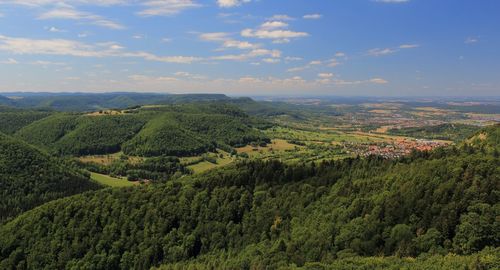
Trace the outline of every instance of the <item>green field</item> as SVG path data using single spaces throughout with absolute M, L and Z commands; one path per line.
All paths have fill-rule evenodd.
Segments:
M 91 179 L 92 179 L 103 185 L 113 187 L 128 187 L 136 185 L 134 182 L 131 182 L 125 179 L 116 178 L 109 176 L 92 172 L 91 175 Z

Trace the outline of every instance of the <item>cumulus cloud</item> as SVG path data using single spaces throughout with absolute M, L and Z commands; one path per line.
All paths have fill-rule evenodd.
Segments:
M 282 21 L 270 21 L 266 22 L 261 25 L 261 29 L 271 30 L 274 29 L 284 28 L 288 27 L 288 24 Z

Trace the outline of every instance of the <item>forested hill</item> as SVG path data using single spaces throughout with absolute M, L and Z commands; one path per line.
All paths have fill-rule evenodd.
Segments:
M 438 270 L 440 265 L 453 265 L 469 269 L 498 269 L 500 237 L 499 225 L 500 163 L 498 155 L 499 125 L 484 130 L 457 148 L 440 149 L 431 153 L 418 153 L 400 160 L 386 160 L 374 157 L 363 159 L 350 159 L 312 164 L 285 165 L 277 161 L 240 163 L 221 169 L 163 184 L 131 189 L 109 189 L 86 193 L 48 203 L 24 214 L 0 228 L 0 269 L 62 269 L 66 268 L 87 269 L 148 269 L 153 266 L 176 269 L 239 269 L 275 269 L 280 267 L 307 266 L 311 269 L 328 269 L 329 265 L 339 265 L 337 260 L 348 258 L 359 261 L 358 266 L 373 270 L 373 262 L 395 261 L 394 257 L 363 260 L 358 256 L 420 256 L 419 260 L 451 252 L 458 254 L 443 257 L 431 267 Z M 484 249 L 477 257 L 460 257 L 457 255 L 475 254 Z
M 0 133 L 0 223 L 9 218 L 17 215 L 22 212 L 33 208 L 46 202 L 56 199 L 90 190 L 99 189 L 98 185 L 91 181 L 85 176 L 62 164 L 56 159 L 50 157 L 41 151 L 18 140 L 9 137 Z
M 242 146 L 252 142 L 269 142 L 269 139 L 256 129 L 258 121 L 250 117 L 234 106 L 221 103 L 204 102 L 175 105 L 160 105 L 131 108 L 124 110 L 113 110 L 97 112 L 88 114 L 76 113 L 55 113 L 26 125 L 19 129 L 16 124 L 24 119 L 13 119 L 4 129 L 17 130 L 13 135 L 32 144 L 43 148 L 51 153 L 62 155 L 84 155 L 116 153 L 123 150 L 126 154 L 144 156 L 160 156 L 164 155 L 183 156 L 194 155 L 221 148 L 229 152 L 233 151 L 233 147 Z
M 152 104 L 171 104 L 195 102 L 223 100 L 229 100 L 230 98 L 221 94 L 180 94 L 176 95 L 172 94 L 133 93 L 124 93 L 118 92 L 116 93 L 103 93 L 99 94 L 85 93 L 9 93 L 8 96 L 15 97 L 11 99 L 4 96 L 0 96 L 0 105 L 6 105 L 21 108 L 49 108 L 60 111 L 93 111 L 103 109 L 122 109 L 134 106 Z

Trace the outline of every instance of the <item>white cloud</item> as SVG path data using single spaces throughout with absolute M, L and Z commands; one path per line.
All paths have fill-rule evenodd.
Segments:
M 331 67 L 335 67 L 341 64 L 337 59 L 333 58 L 334 59 L 331 59 L 327 62 L 327 66 Z
M 56 27 L 48 27 L 50 28 L 45 28 L 50 32 L 67 32 L 63 30 Z
M 323 62 L 319 60 L 315 60 L 310 62 L 309 61 L 309 65 L 321 65 L 322 63 Z
M 280 62 L 281 60 L 277 58 L 266 58 L 262 60 L 263 62 L 271 64 L 276 64 Z
M 417 48 L 421 46 L 417 44 L 402 44 L 404 45 L 400 45 L 399 48 L 402 49 L 408 49 Z
M 463 42 L 466 44 L 473 44 L 479 42 L 479 38 L 475 37 L 469 37 Z
M 320 73 L 319 72 L 318 77 L 323 78 L 331 78 L 335 75 L 332 73 Z
M 305 32 L 299 32 L 286 29 L 289 26 L 288 23 L 278 20 L 272 20 L 263 23 L 256 29 L 249 29 L 251 28 L 244 29 L 240 32 L 241 36 L 246 37 L 256 38 L 263 39 L 269 39 L 273 40 L 273 43 L 287 43 L 291 41 L 291 39 L 305 37 L 309 36 L 309 34 Z
M 382 49 L 378 48 L 376 48 L 368 51 L 368 55 L 373 56 L 381 56 L 391 54 L 397 52 L 397 50 L 389 48 Z
M 196 2 L 192 0 L 148 0 L 150 1 L 145 1 L 141 4 L 147 8 L 143 10 L 139 12 L 138 11 L 138 15 L 145 16 L 171 16 L 179 13 L 185 10 L 200 7 L 202 6 Z
M 82 32 L 84 33 L 80 33 L 76 36 L 79 38 L 84 38 L 89 36 L 89 33 L 87 32 Z
M 20 63 L 16 60 L 12 58 L 8 58 L 8 59 L 4 61 L 0 61 L 0 64 L 16 64 Z
M 241 35 L 244 37 L 251 37 L 263 39 L 276 39 L 274 40 L 287 39 L 294 38 L 307 37 L 309 34 L 305 32 L 298 32 L 287 30 L 259 30 L 245 29 L 241 31 Z
M 217 0 L 217 5 L 218 3 L 219 7 L 228 8 L 238 6 L 242 4 L 243 3 L 247 3 L 251 1 L 249 0 Z
M 170 77 L 166 76 L 155 77 L 143 75 L 136 74 L 134 75 L 130 75 L 129 78 L 130 79 L 134 81 L 153 82 L 173 82 L 178 81 L 178 79 L 174 77 Z
M 266 22 L 261 25 L 261 29 L 271 30 L 274 29 L 284 28 L 288 27 L 288 24 L 284 22 L 280 21 L 269 21 L 267 22 Z
M 375 84 L 387 84 L 388 82 L 387 80 L 380 78 L 373 78 L 368 81 Z
M 211 33 L 203 33 L 199 35 L 199 38 L 204 41 L 225 41 L 229 39 L 229 33 L 221 32 L 213 32 Z
M 257 44 L 255 44 L 245 41 L 229 40 L 225 40 L 222 46 L 225 48 L 229 48 L 246 49 L 255 49 L 261 47 Z
M 378 48 L 372 49 L 367 52 L 368 55 L 373 56 L 382 56 L 392 54 L 397 52 L 403 49 L 412 49 L 417 48 L 421 45 L 415 44 L 403 44 L 395 48 Z
M 45 12 L 38 16 L 38 19 L 44 20 L 53 19 L 81 20 L 87 21 L 91 24 L 111 29 L 124 29 L 124 26 L 116 22 L 106 19 L 101 16 L 77 10 L 75 8 L 66 5 L 66 6 L 58 8 Z
M 335 57 L 344 57 L 347 55 L 345 53 L 341 52 L 337 52 L 335 55 Z
M 287 72 L 299 72 L 309 68 L 309 66 L 302 66 L 300 67 L 295 67 L 287 69 Z
M 33 65 L 46 66 L 65 66 L 68 64 L 61 62 L 56 62 L 46 61 L 39 60 L 29 63 Z
M 169 63 L 190 63 L 202 60 L 202 58 L 189 56 L 159 56 L 145 52 L 127 52 L 122 50 L 125 48 L 113 42 L 89 44 L 71 40 L 59 39 L 39 39 L 17 38 L 9 37 L 0 35 L 0 50 L 7 51 L 14 54 L 50 55 L 62 55 L 80 57 L 120 57 L 141 58 L 149 61 L 153 61 Z
M 287 21 L 294 20 L 294 18 L 288 15 L 284 14 L 278 14 L 274 15 L 270 18 L 268 19 L 270 20 Z
M 302 17 L 305 19 L 312 19 L 310 20 L 321 19 L 322 17 L 322 15 L 320 14 L 307 14 Z
M 224 55 L 211 57 L 212 60 L 224 60 L 241 61 L 245 61 L 254 58 L 259 57 L 276 58 L 280 58 L 281 56 L 281 51 L 277 50 L 271 50 L 265 49 L 259 48 L 261 49 L 255 49 L 250 51 L 246 53 L 240 54 Z

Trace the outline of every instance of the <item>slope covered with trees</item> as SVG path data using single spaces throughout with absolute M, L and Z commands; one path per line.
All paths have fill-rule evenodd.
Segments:
M 49 116 L 53 112 L 45 111 L 28 111 L 6 107 L 0 107 L 0 132 L 7 134 L 12 134 L 24 127 L 34 122 Z
M 496 126 L 483 131 L 459 148 L 440 149 L 430 153 L 417 153 L 400 160 L 385 160 L 374 157 L 363 159 L 350 159 L 312 164 L 286 165 L 276 161 L 260 162 L 244 162 L 199 176 L 184 178 L 162 185 L 154 185 L 132 189 L 105 190 L 77 195 L 73 197 L 51 202 L 26 213 L 0 228 L 0 268 L 46 268 L 147 269 L 153 266 L 175 267 L 205 265 L 228 269 L 263 269 L 267 267 L 320 265 L 338 265 L 339 259 L 360 256 L 392 256 L 401 257 L 454 252 L 460 254 L 474 254 L 488 247 L 499 247 L 500 241 L 499 220 L 500 210 L 499 195 L 500 171 L 497 141 L 500 127 Z M 498 250 L 486 250 L 483 257 L 474 262 L 480 267 L 492 267 L 499 257 Z
M 118 115 L 96 114 L 98 115 L 58 113 L 34 122 L 20 129 L 14 135 L 32 144 L 43 148 L 52 153 L 60 155 L 93 155 L 115 153 L 123 150 L 126 154 L 144 156 L 157 156 L 170 155 L 179 156 L 194 155 L 214 150 L 218 147 L 231 152 L 232 147 L 245 145 L 251 142 L 269 142 L 268 138 L 255 128 L 253 120 L 237 108 L 226 104 L 212 103 L 194 103 L 192 104 L 155 106 L 142 108 L 133 108 L 123 111 L 115 111 Z
M 25 143 L 7 136 L 0 133 L 0 223 L 25 211 L 52 200 L 86 191 L 98 189 L 98 185 L 88 179 L 88 177 L 68 167 L 60 161 L 50 157 L 46 154 L 35 148 Z

